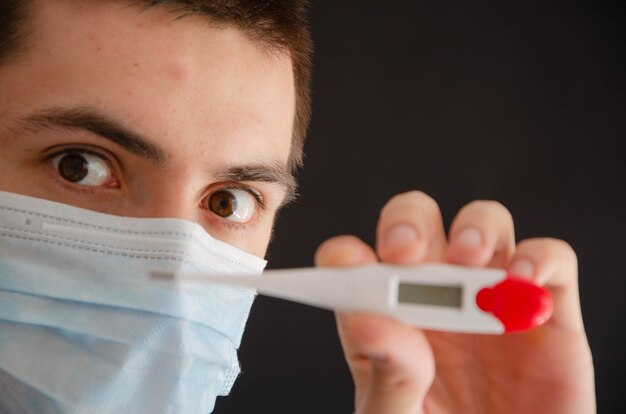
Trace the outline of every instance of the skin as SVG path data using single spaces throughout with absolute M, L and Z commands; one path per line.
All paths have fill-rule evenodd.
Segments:
M 277 210 L 288 196 L 291 178 L 286 167 L 289 154 L 295 103 L 291 63 L 287 55 L 268 54 L 234 28 L 210 26 L 204 18 L 192 17 L 177 20 L 162 7 L 143 12 L 116 2 L 40 1 L 28 50 L 14 63 L 0 67 L 0 190 L 30 195 L 116 215 L 143 217 L 176 217 L 198 222 L 213 236 L 261 257 L 265 254 Z M 448 238 L 444 232 L 439 208 L 430 197 L 414 191 L 394 197 L 381 212 L 375 250 L 352 236 L 338 236 L 320 245 L 315 260 L 321 266 L 352 266 L 379 261 L 406 265 L 424 262 L 444 262 L 511 269 L 551 288 L 555 299 L 555 315 L 546 325 L 530 333 L 496 337 L 426 332 L 375 315 L 344 314 L 337 317 L 340 336 L 356 386 L 357 413 L 567 413 L 591 413 L 595 411 L 592 362 L 581 318 L 576 279 L 576 255 L 564 241 L 534 238 L 515 245 L 512 220 L 505 208 L 495 202 L 475 202 L 462 209 L 454 221 Z M 94 153 L 112 176 L 99 186 L 70 183 L 62 178 L 54 162 L 67 148 Z M 214 214 L 204 201 L 217 191 L 234 187 L 255 193 L 263 202 L 244 223 Z M 147 146 L 130 149 L 102 136 L 102 129 L 68 116 L 77 108 L 89 108 L 88 116 L 104 117 L 141 139 Z M 461 236 L 466 229 L 473 229 L 475 236 Z
M 0 189 L 48 199 L 116 215 L 146 217 L 176 217 L 198 222 L 213 236 L 259 256 L 264 256 L 270 238 L 275 214 L 288 193 L 289 172 L 286 166 L 290 148 L 295 101 L 291 62 L 287 55 L 268 54 L 235 28 L 214 28 L 202 16 L 176 20 L 177 15 L 164 8 L 154 8 L 144 12 L 120 2 L 88 2 L 40 1 L 33 25 L 34 29 L 26 52 L 18 62 L 0 67 Z M 42 111 L 49 118 L 51 107 L 56 113 L 82 107 L 107 118 L 156 147 L 159 157 L 136 154 L 85 128 L 66 128 L 43 121 Z M 63 180 L 47 157 L 67 148 L 88 149 L 105 159 L 116 182 L 98 186 L 73 184 Z M 231 186 L 240 186 L 258 193 L 264 204 L 245 224 L 220 217 L 201 205 L 211 193 Z M 232 180 L 232 171 L 258 172 L 258 166 L 271 167 L 274 180 Z M 260 168 L 268 175 L 268 168 Z
M 434 200 L 421 192 L 410 192 L 393 197 L 383 209 L 378 223 L 376 250 L 352 236 L 340 236 L 327 241 L 317 250 L 316 263 L 323 266 L 355 266 L 379 261 L 407 265 L 429 262 L 443 262 L 475 266 L 507 269 L 510 273 L 529 278 L 550 289 L 554 300 L 554 314 L 546 324 L 529 332 L 494 336 L 445 333 L 415 329 L 382 317 L 364 314 L 337 314 L 338 326 L 347 360 L 356 384 L 356 412 L 360 414 L 457 413 L 595 413 L 595 403 L 592 359 L 582 321 L 578 296 L 576 255 L 568 244 L 560 240 L 541 238 L 525 240 L 515 245 L 512 216 L 501 204 L 491 201 L 475 201 L 463 208 L 454 219 L 448 237 L 444 232 L 440 210 Z

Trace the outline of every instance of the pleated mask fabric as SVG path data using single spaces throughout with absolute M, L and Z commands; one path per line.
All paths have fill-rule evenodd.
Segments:
M 240 371 L 236 353 L 255 294 L 253 290 L 203 284 L 150 279 L 151 271 L 190 271 L 211 274 L 241 273 L 260 274 L 266 264 L 264 260 L 213 238 L 199 224 L 177 219 L 133 218 L 114 216 L 12 193 L 0 192 L 0 413 L 210 413 L 218 395 L 227 395 Z

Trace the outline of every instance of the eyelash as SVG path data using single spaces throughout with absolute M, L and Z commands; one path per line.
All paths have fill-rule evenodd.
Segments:
M 262 212 L 266 207 L 263 198 L 260 192 L 246 185 L 238 183 L 229 183 L 215 189 L 211 191 L 211 193 L 216 191 L 225 190 L 240 190 L 248 192 L 255 200 L 257 206 Z
M 222 226 L 237 232 L 244 232 L 249 229 L 255 222 L 254 218 L 266 211 L 266 205 L 260 192 L 250 187 L 240 183 L 225 183 L 223 185 L 213 188 L 202 197 L 200 205 L 201 208 L 206 211 L 210 221 L 219 223 Z M 203 203 L 211 194 L 223 190 L 240 190 L 245 191 L 251 195 L 255 202 L 255 211 L 254 216 L 249 222 L 245 223 L 237 222 L 225 219 L 220 217 L 204 206 Z
M 102 159 L 107 165 L 111 171 L 111 174 L 118 183 L 118 187 L 113 189 L 119 189 L 121 183 L 118 178 L 118 174 L 114 173 L 119 169 L 115 167 L 115 162 L 111 161 L 112 156 L 104 154 L 100 151 L 85 147 L 67 147 L 62 149 L 55 151 L 50 154 L 45 156 L 44 160 L 49 167 L 54 178 L 63 186 L 68 189 L 86 194 L 92 194 L 103 189 L 102 187 L 81 185 L 74 184 L 60 177 L 58 172 L 54 166 L 53 163 L 54 158 L 62 155 L 77 154 L 88 154 Z
M 89 148 L 81 147 L 70 147 L 55 151 L 50 154 L 45 156 L 44 161 L 48 164 L 51 169 L 55 179 L 66 188 L 86 194 L 92 194 L 103 189 L 103 187 L 79 185 L 73 184 L 61 178 L 52 164 L 53 159 L 61 155 L 72 154 L 89 154 L 101 158 L 108 166 L 114 179 L 121 183 L 116 172 L 119 168 L 115 167 L 116 162 L 111 161 L 114 156 L 104 154 L 100 151 Z M 245 191 L 251 195 L 255 201 L 256 210 L 255 215 L 261 214 L 266 211 L 266 206 L 263 198 L 260 192 L 249 186 L 239 183 L 225 183 L 214 188 L 203 196 L 202 202 L 213 193 L 222 190 L 240 190 Z M 201 204 L 201 208 L 206 210 L 211 219 L 230 229 L 241 231 L 247 229 L 251 225 L 253 220 L 247 223 L 241 223 L 232 221 L 219 217 Z

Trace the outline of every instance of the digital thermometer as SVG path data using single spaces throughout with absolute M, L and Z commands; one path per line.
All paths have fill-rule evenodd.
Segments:
M 505 270 L 466 267 L 444 264 L 426 264 L 413 267 L 404 267 L 381 264 L 360 267 L 344 268 L 312 268 L 269 270 L 260 276 L 240 275 L 213 275 L 177 272 L 154 272 L 154 277 L 190 282 L 215 283 L 256 289 L 261 294 L 333 310 L 370 312 L 384 315 L 421 328 L 457 332 L 498 334 L 526 330 L 542 324 L 548 320 L 552 312 L 552 299 L 549 291 L 528 280 L 508 275 Z

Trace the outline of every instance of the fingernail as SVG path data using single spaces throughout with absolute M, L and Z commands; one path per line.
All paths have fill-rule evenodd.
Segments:
M 515 261 L 508 271 L 510 275 L 523 277 L 530 278 L 534 275 L 535 267 L 533 263 L 528 259 L 520 259 Z
M 415 243 L 418 239 L 418 234 L 415 228 L 409 225 L 405 224 L 400 224 L 394 226 L 388 231 L 384 240 L 384 246 L 383 244 L 385 250 L 391 250 L 409 245 Z
M 353 241 L 348 238 L 339 238 L 335 240 L 327 241 L 320 246 L 317 252 L 317 256 L 324 258 L 334 253 L 338 250 L 343 249 L 353 244 Z
M 316 259 L 316 264 L 320 266 L 344 266 L 358 263 L 360 256 L 356 255 L 353 247 L 347 244 L 339 244 L 328 248 Z
M 475 228 L 471 227 L 463 230 L 452 240 L 452 244 L 454 245 L 466 247 L 473 247 L 471 248 L 479 247 L 483 245 L 483 238 L 481 232 Z

